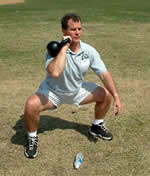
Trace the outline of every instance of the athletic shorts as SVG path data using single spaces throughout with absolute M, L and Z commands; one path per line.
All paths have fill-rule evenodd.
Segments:
M 98 87 L 98 85 L 94 83 L 90 82 L 83 82 L 82 86 L 81 87 L 78 92 L 74 93 L 62 93 L 54 92 L 53 90 L 49 89 L 49 88 L 45 81 L 43 81 L 40 86 L 38 90 L 35 92 L 38 93 L 43 94 L 45 96 L 57 107 L 62 104 L 70 104 L 78 106 L 80 106 L 80 103 L 91 93 Z

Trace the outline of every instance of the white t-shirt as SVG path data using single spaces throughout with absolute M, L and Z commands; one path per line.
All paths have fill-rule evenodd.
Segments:
M 66 55 L 66 65 L 64 70 L 61 75 L 57 78 L 52 78 L 48 72 L 46 74 L 45 80 L 48 86 L 53 92 L 61 93 L 73 93 L 77 92 L 80 88 L 84 80 L 84 77 L 90 67 L 97 75 L 103 74 L 107 70 L 100 56 L 96 50 L 96 49 L 89 45 L 81 41 L 80 42 L 80 49 L 77 54 L 74 53 L 68 48 Z M 48 65 L 53 59 L 53 57 L 48 54 L 48 52 L 46 52 L 45 57 L 45 61 L 46 61 L 45 66 L 46 70 Z

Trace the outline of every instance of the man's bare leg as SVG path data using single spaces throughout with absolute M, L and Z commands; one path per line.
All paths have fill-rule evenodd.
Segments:
M 95 102 L 96 102 L 95 109 L 95 119 L 103 119 L 108 111 L 110 107 L 112 99 L 112 96 L 111 95 L 106 88 L 99 87 L 97 88 L 80 103 L 81 105 L 90 103 Z
M 24 153 L 26 157 L 31 158 L 35 158 L 37 155 L 37 145 L 38 139 L 37 134 L 36 136 L 37 131 L 40 121 L 40 112 L 48 109 L 55 108 L 55 107 L 44 95 L 40 94 L 33 94 L 27 101 L 25 107 L 24 117 L 25 121 L 25 125 L 28 133 L 28 137 L 27 144 L 25 147 Z
M 48 109 L 55 108 L 55 107 L 44 95 L 40 94 L 34 94 L 34 95 L 30 97 L 27 101 L 25 106 L 25 110 L 24 115 L 26 128 L 28 132 L 33 132 L 37 130 L 40 120 L 40 112 Z
M 97 88 L 81 102 L 81 105 L 90 103 L 95 102 L 95 119 L 89 131 L 90 134 L 94 135 L 106 140 L 111 140 L 113 137 L 111 133 L 104 127 L 104 118 L 110 107 L 112 101 L 112 97 L 111 95 L 106 88 L 99 87 Z

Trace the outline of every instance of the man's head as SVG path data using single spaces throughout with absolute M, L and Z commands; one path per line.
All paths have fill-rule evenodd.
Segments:
M 69 13 L 65 15 L 64 15 L 61 20 L 61 25 L 62 29 L 65 29 L 65 31 L 68 27 L 68 22 L 71 18 L 73 22 L 81 22 L 81 20 L 80 16 L 74 13 Z
M 66 15 L 62 17 L 61 22 L 63 35 L 66 36 L 70 36 L 72 38 L 72 42 L 75 43 L 80 41 L 80 38 L 82 33 L 81 20 L 80 16 L 76 15 L 78 14 L 73 13 L 70 13 L 66 14 Z

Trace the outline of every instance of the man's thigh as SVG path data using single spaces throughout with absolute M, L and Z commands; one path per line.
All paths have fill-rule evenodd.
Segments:
M 55 109 L 56 107 L 46 96 L 40 93 L 36 93 L 34 96 L 34 98 L 36 98 L 39 103 L 39 107 L 40 111 L 48 110 L 51 109 Z
M 80 104 L 81 105 L 90 103 L 95 102 L 103 102 L 106 94 L 105 91 L 106 90 L 102 87 L 99 86 L 94 90 L 86 97 L 85 98 Z
M 41 105 L 42 112 L 44 110 L 55 110 L 61 102 L 59 98 L 56 94 L 49 90 L 49 88 L 45 80 L 40 84 L 40 86 L 36 92 L 35 91 L 35 96 L 36 94 L 39 98 Z

